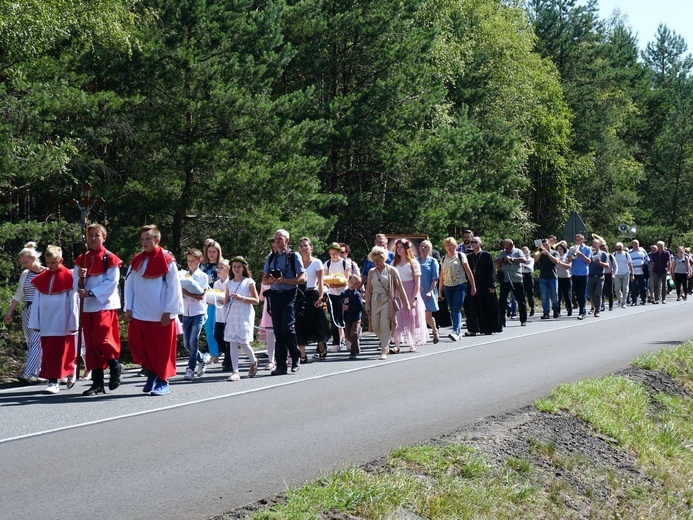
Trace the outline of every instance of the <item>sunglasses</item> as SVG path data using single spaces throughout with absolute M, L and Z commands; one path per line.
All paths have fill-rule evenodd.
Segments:
M 473 240 L 469 242 L 472 244 L 479 244 L 479 241 Z

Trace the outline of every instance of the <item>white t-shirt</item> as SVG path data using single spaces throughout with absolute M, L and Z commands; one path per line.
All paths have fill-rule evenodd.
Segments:
M 315 289 L 317 282 L 317 272 L 323 270 L 323 265 L 320 259 L 313 259 L 305 271 L 306 275 L 306 285 L 307 289 Z

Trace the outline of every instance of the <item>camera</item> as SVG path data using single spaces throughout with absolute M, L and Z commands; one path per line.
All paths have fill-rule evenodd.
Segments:
M 270 269 L 269 275 L 276 279 L 280 278 L 282 277 L 282 273 L 280 269 L 272 269 L 271 271 Z

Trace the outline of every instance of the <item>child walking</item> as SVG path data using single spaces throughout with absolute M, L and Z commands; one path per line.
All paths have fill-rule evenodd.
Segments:
M 230 355 L 230 343 L 224 339 L 224 334 L 226 315 L 226 306 L 221 306 L 218 304 L 224 302 L 216 302 L 215 309 L 215 316 L 214 337 L 217 343 L 219 351 L 224 355 L 224 359 L 222 363 L 222 372 L 233 372 Z M 218 262 L 217 270 L 218 278 L 214 283 L 213 288 L 215 292 L 219 291 L 223 292 L 225 297 L 228 285 L 230 272 L 230 263 L 225 259 Z
M 184 346 L 190 353 L 188 365 L 184 376 L 184 380 L 193 380 L 195 376 L 200 377 L 206 372 L 206 365 L 210 358 L 209 354 L 200 354 L 199 349 L 199 339 L 201 331 L 207 316 L 207 306 L 204 300 L 205 294 L 194 294 L 182 288 L 183 300 L 183 332 Z M 208 277 L 200 268 L 203 256 L 201 251 L 197 249 L 190 249 L 186 255 L 187 263 L 191 278 L 204 290 L 208 289 Z
M 259 303 L 256 286 L 249 270 L 247 261 L 242 256 L 236 256 L 230 260 L 233 279 L 227 283 L 227 289 L 225 301 L 226 310 L 224 336 L 224 340 L 230 342 L 232 373 L 227 381 L 240 381 L 238 348 L 239 344 L 248 357 L 251 363 L 248 374 L 249 377 L 254 377 L 257 372 L 258 362 L 250 345 L 253 339 L 255 313 L 253 306 Z
M 59 379 L 73 377 L 76 353 L 75 334 L 78 329 L 78 317 L 79 309 L 77 293 L 73 289 L 73 273 L 62 264 L 62 251 L 59 246 L 48 245 L 45 254 L 47 269 L 35 277 L 31 282 L 36 289 L 29 322 L 29 329 L 39 330 L 41 336 L 42 356 L 40 377 L 48 379 L 49 384 L 44 392 L 56 395 L 59 391 Z
M 269 290 L 271 286 L 264 283 L 261 287 L 261 292 L 259 296 L 259 301 L 263 302 L 263 310 L 259 326 L 261 333 L 264 332 L 267 349 L 268 362 L 264 369 L 271 371 L 275 369 L 276 367 L 274 360 L 275 344 L 276 343 L 273 326 L 272 318 L 269 312 L 269 299 L 264 296 L 265 291 Z
M 343 313 L 345 328 L 344 326 L 346 340 L 350 345 L 350 359 L 355 359 L 360 352 L 358 332 L 360 325 L 362 313 L 364 309 L 364 303 L 359 288 L 361 284 L 361 277 L 357 274 L 351 274 L 348 279 L 348 288 L 341 293 L 340 298 L 340 305 Z

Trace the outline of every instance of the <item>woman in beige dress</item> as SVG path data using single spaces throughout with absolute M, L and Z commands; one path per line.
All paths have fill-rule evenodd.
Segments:
M 396 313 L 394 308 L 395 290 L 400 298 L 402 308 L 408 311 L 410 307 L 409 301 L 396 268 L 386 264 L 388 253 L 385 248 L 377 246 L 370 251 L 369 258 L 375 265 L 368 273 L 367 287 L 365 301 L 366 312 L 368 316 L 371 329 L 378 337 L 380 341 L 380 360 L 388 359 L 388 345 L 393 332 L 397 326 Z

